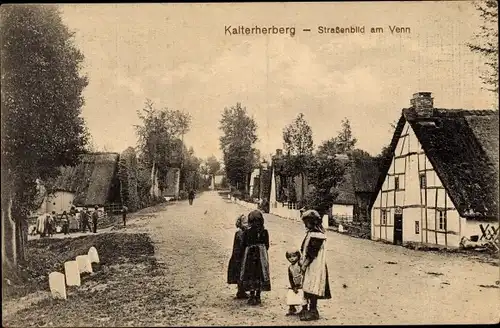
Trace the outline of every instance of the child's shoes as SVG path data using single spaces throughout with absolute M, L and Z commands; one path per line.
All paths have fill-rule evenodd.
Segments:
M 294 306 L 290 306 L 288 312 L 287 311 L 286 316 L 296 315 L 297 313 L 296 308 Z

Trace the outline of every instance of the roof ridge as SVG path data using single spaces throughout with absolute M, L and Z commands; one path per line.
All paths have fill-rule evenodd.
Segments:
M 436 111 L 441 114 L 442 113 L 459 114 L 474 115 L 479 116 L 498 115 L 499 111 L 491 109 L 461 109 L 439 108 L 432 108 Z M 411 108 L 403 108 L 402 111 L 404 113 L 411 112 L 415 112 L 415 109 L 410 107 Z

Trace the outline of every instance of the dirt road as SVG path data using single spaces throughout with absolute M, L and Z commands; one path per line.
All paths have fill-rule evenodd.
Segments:
M 494 323 L 499 322 L 500 296 L 498 285 L 499 267 L 491 264 L 478 262 L 460 255 L 420 252 L 399 247 L 351 237 L 328 231 L 328 261 L 333 299 L 319 302 L 321 320 L 314 323 L 322 325 L 361 324 L 405 324 Z M 193 313 L 186 322 L 178 322 L 179 325 L 306 325 L 294 317 L 286 317 L 287 262 L 284 255 L 286 250 L 299 247 L 305 230 L 301 223 L 266 214 L 265 218 L 271 245 L 269 250 L 272 285 L 272 291 L 263 294 L 261 306 L 253 307 L 240 300 L 234 300 L 235 286 L 226 285 L 226 272 L 235 230 L 235 218 L 240 213 L 249 212 L 245 208 L 222 199 L 216 192 L 201 194 L 191 207 L 186 201 L 168 207 L 162 212 L 141 221 L 133 230 L 147 231 L 155 242 L 157 260 L 164 264 L 166 276 L 175 287 L 177 295 Z

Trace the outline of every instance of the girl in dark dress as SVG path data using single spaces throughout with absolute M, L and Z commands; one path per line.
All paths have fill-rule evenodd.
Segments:
M 308 307 L 303 315 L 300 319 L 304 321 L 319 320 L 319 313 L 317 309 L 317 303 L 318 299 L 330 299 L 331 297 L 326 259 L 326 236 L 325 231 L 322 225 L 322 219 L 318 212 L 313 210 L 303 212 L 302 219 L 307 230 L 301 248 L 301 252 L 303 256 L 301 260 L 301 269 L 304 275 L 303 284 L 304 297 L 308 303 Z
M 248 219 L 250 228 L 243 233 L 243 246 L 245 250 L 243 258 L 242 267 L 240 278 L 241 283 L 244 289 L 250 291 L 250 297 L 248 303 L 251 305 L 256 305 L 261 303 L 260 295 L 262 291 L 271 291 L 269 268 L 268 252 L 269 244 L 269 236 L 268 232 L 264 227 L 264 219 L 262 213 L 258 210 L 254 210 L 248 215 Z
M 237 299 L 242 299 L 249 298 L 245 291 L 240 282 L 241 263 L 242 263 L 244 251 L 243 244 L 243 236 L 244 232 L 248 227 L 248 218 L 246 214 L 241 214 L 238 218 L 236 222 L 236 226 L 238 229 L 235 234 L 234 239 L 232 254 L 231 258 L 229 262 L 228 269 L 227 284 L 238 284 L 238 290 L 236 296 Z

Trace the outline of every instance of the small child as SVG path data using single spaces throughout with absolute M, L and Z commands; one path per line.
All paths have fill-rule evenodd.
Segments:
M 288 273 L 291 290 L 298 296 L 299 292 L 302 292 L 302 281 L 303 277 L 300 266 L 299 261 L 301 256 L 300 251 L 296 250 L 294 251 L 287 251 L 286 256 L 287 260 L 291 263 L 288 269 Z M 286 316 L 291 315 L 300 314 L 304 311 L 304 307 L 298 314 L 296 307 L 298 305 L 303 305 L 304 301 L 302 300 L 291 300 L 289 296 L 287 302 L 289 306 L 288 314 L 287 312 Z M 296 296 L 291 298 L 297 298 Z

